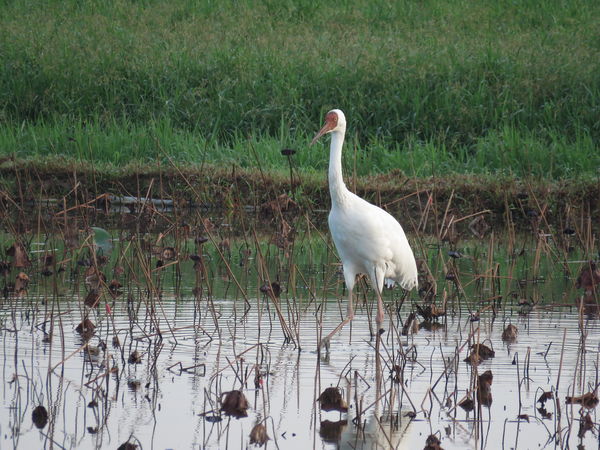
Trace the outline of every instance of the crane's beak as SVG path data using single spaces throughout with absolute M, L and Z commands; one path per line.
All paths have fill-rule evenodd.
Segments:
M 312 145 L 321 137 L 325 134 L 326 134 L 332 131 L 337 125 L 337 120 L 332 119 L 329 114 L 326 117 L 324 125 L 311 141 L 310 145 Z
M 315 144 L 320 137 L 327 133 L 326 126 L 325 126 L 315 135 L 310 144 L 311 146 Z

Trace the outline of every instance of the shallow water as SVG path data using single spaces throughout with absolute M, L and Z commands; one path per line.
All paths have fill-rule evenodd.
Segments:
M 51 343 L 45 343 L 41 324 L 51 315 L 52 301 L 44 305 L 41 298 L 14 299 L 2 303 L 2 376 L 5 382 L 0 395 L 2 448 L 74 448 L 115 448 L 129 439 L 145 448 L 247 448 L 252 427 L 266 417 L 270 448 L 423 448 L 427 435 L 438 432 L 444 448 L 560 448 L 557 435 L 574 447 L 578 444 L 578 407 L 565 406 L 564 396 L 593 390 L 597 379 L 597 362 L 600 337 L 598 321 L 584 319 L 586 352 L 580 353 L 579 316 L 575 310 L 534 311 L 523 317 L 512 316 L 519 329 L 518 341 L 507 347 L 500 338 L 504 324 L 485 313 L 479 322 L 470 322 L 468 314 L 449 316 L 445 327 L 399 338 L 389 329 L 382 337 L 381 359 L 383 365 L 380 390 L 383 397 L 375 406 L 377 383 L 374 342 L 370 340 L 368 313 L 360 307 L 353 323 L 332 340 L 329 358 L 316 355 L 318 320 L 321 314 L 325 332 L 341 319 L 336 301 L 328 302 L 326 310 L 316 311 L 319 301 L 305 307 L 299 317 L 301 352 L 292 344 L 282 344 L 284 336 L 271 307 L 263 297 L 249 299 L 252 306 L 244 317 L 243 300 L 213 299 L 216 323 L 207 299 L 196 304 L 194 298 L 175 299 L 166 292 L 157 308 L 156 319 L 163 333 L 163 341 L 143 335 L 157 332 L 141 308 L 136 323 L 131 334 L 126 301 L 115 302 L 110 320 L 102 310 L 91 317 L 100 326 L 89 345 L 97 346 L 101 337 L 108 342 L 108 349 L 91 359 L 80 348 L 83 340 L 74 331 L 81 317 L 76 298 L 54 303 L 55 327 L 61 327 L 65 340 L 56 329 Z M 491 369 L 494 376 L 492 387 L 493 402 L 490 408 L 482 407 L 481 422 L 454 405 L 470 387 L 471 366 L 462 361 L 467 354 L 466 346 L 461 350 L 456 372 L 444 377 L 444 362 L 472 334 L 494 348 L 497 356 L 477 367 L 479 374 Z M 218 413 L 217 395 L 234 389 L 242 389 L 251 404 L 246 418 L 235 419 Z M 323 389 L 340 384 L 350 406 L 348 413 L 320 411 L 316 399 Z M 558 396 L 562 410 L 560 425 L 552 400 L 545 404 L 553 419 L 541 419 L 535 403 L 541 392 L 557 386 L 561 354 L 563 358 Z M 391 381 L 389 367 L 394 354 L 413 348 L 415 363 L 406 357 L 404 395 L 399 385 Z M 47 406 L 50 416 L 49 424 L 39 431 L 32 423 L 31 412 L 39 403 Z M 356 414 L 356 400 L 363 403 L 362 429 L 351 423 Z M 127 364 L 128 355 L 136 349 L 143 354 L 141 364 Z M 106 358 L 119 367 L 118 373 L 104 377 Z M 109 345 L 115 329 L 120 331 L 121 349 Z M 263 383 L 254 388 L 255 367 L 264 374 Z M 346 420 L 348 424 L 328 429 L 326 421 Z M 201 413 L 222 418 L 219 423 L 210 423 Z M 595 438 L 589 431 L 583 443 L 594 446 Z M 393 426 L 389 421 L 391 390 L 395 393 L 392 408 Z M 525 359 L 529 350 L 528 378 L 524 378 Z M 404 415 L 414 408 L 417 414 L 413 421 Z M 529 414 L 529 422 L 517 420 L 517 414 Z M 197 368 L 181 372 L 178 365 Z M 97 397 L 97 407 L 86 406 Z M 519 410 L 519 381 L 522 406 Z M 575 421 L 568 436 L 568 424 Z
M 143 449 L 222 448 L 248 448 L 252 427 L 263 422 L 270 437 L 266 448 L 424 448 L 426 437 L 435 433 L 444 448 L 562 448 L 596 444 L 592 430 L 579 439 L 580 406 L 565 405 L 565 397 L 595 391 L 600 341 L 597 316 L 578 313 L 574 300 L 582 293 L 574 288 L 574 276 L 584 263 L 583 250 L 565 250 L 564 240 L 540 235 L 524 237 L 513 247 L 495 236 L 450 246 L 434 237 L 410 237 L 437 282 L 436 305 L 448 299 L 442 323 L 410 329 L 407 337 L 400 332 L 408 316 L 422 300 L 414 290 L 406 299 L 399 289 L 383 292 L 388 312 L 379 344 L 374 337 L 374 293 L 359 282 L 356 287 L 356 319 L 332 339 L 329 353 L 317 351 L 317 342 L 341 321 L 346 310 L 346 295 L 337 259 L 327 233 L 308 227 L 291 239 L 281 224 L 273 234 L 258 238 L 254 227 L 237 237 L 221 222 L 219 235 L 200 245 L 181 228 L 167 224 L 160 235 L 122 229 L 109 233 L 95 227 L 89 237 L 63 234 L 35 235 L 29 246 L 30 265 L 4 272 L 4 296 L 0 301 L 0 357 L 4 383 L 0 392 L 0 448 L 116 448 L 128 441 Z M 97 268 L 123 284 L 116 299 L 105 286 L 97 309 L 83 305 L 95 277 L 89 273 L 93 252 L 105 252 L 107 259 Z M 456 405 L 467 393 L 475 398 L 475 378 L 489 369 L 493 372 L 492 403 L 468 413 Z M 235 418 L 220 410 L 225 393 L 240 389 L 249 401 L 247 417 Z M 339 386 L 349 412 L 322 411 L 317 400 L 325 388 Z M 473 342 L 481 342 L 495 349 L 496 356 L 474 367 L 464 361 Z M 87 341 L 74 330 L 86 316 L 98 327 Z M 504 345 L 500 335 L 509 322 L 520 329 L 516 342 Z M 38 428 L 32 419 L 32 411 L 41 404 L 48 410 L 49 420 Z M 267 281 L 278 281 L 282 289 L 279 300 L 260 290 Z M 20 296 L 14 279 L 24 269 L 32 279 Z M 543 411 L 536 401 L 543 391 L 556 391 L 558 401 L 548 400 Z M 11 234 L 0 236 L 4 249 L 15 241 Z M 142 356 L 139 364 L 127 362 L 134 350 Z M 158 262 L 173 245 L 174 258 Z M 54 256 L 52 264 L 43 263 L 48 255 Z M 479 320 L 471 321 L 472 313 L 480 314 Z M 595 408 L 590 410 L 595 425 Z

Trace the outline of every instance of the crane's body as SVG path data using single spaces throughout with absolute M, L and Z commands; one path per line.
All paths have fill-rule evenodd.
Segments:
M 342 206 L 332 207 L 328 220 L 331 233 L 337 250 L 344 266 L 344 271 L 354 275 L 361 274 L 373 275 L 372 271 L 377 270 L 377 289 L 381 292 L 384 283 L 390 287 L 397 283 L 406 290 L 410 290 L 417 286 L 417 268 L 413 258 L 403 258 L 402 254 L 412 256 L 412 251 L 402 228 L 393 216 L 353 194 L 349 201 L 350 207 Z M 361 215 L 355 212 L 360 207 Z
M 389 287 L 397 282 L 403 289 L 410 290 L 417 287 L 417 267 L 413 253 L 402 227 L 394 217 L 382 209 L 370 203 L 348 190 L 343 181 L 341 156 L 346 127 L 345 115 L 339 110 L 332 110 L 326 115 L 325 124 L 313 140 L 313 143 L 324 134 L 331 133 L 330 157 L 328 179 L 332 205 L 328 221 L 331 234 L 343 266 L 344 277 L 349 297 L 347 318 L 323 340 L 322 344 L 328 347 L 330 338 L 354 317 L 352 293 L 357 274 L 366 274 L 377 294 L 378 303 L 377 324 L 379 329 L 383 321 L 384 315 L 381 293 L 385 282 Z

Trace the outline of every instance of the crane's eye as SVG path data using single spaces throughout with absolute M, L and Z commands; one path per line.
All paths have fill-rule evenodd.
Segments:
M 326 116 L 325 118 L 325 122 L 331 126 L 333 128 L 335 128 L 337 126 L 338 118 L 337 114 L 334 112 L 329 112 Z

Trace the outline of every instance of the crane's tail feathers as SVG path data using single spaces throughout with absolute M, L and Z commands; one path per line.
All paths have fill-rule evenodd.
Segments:
M 410 280 L 402 285 L 403 288 L 410 291 L 410 290 L 415 289 L 418 287 L 418 283 L 417 279 L 412 279 L 414 280 Z
M 404 289 L 409 291 L 417 287 L 418 285 L 417 279 L 410 279 L 408 280 L 403 280 L 399 282 L 400 286 Z M 384 284 L 386 288 L 391 289 L 396 285 L 396 281 L 393 279 L 389 278 L 385 278 L 384 280 Z
M 395 280 L 389 278 L 385 278 L 384 280 L 384 284 L 387 289 L 392 289 L 395 285 L 396 284 Z
M 400 284 L 402 288 L 408 291 L 418 287 L 418 282 L 416 276 L 415 278 L 409 279 L 405 279 L 400 281 Z

